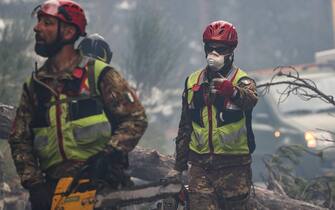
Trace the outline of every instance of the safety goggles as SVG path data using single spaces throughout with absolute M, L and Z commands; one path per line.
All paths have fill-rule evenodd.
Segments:
M 215 46 L 207 44 L 205 44 L 204 48 L 206 53 L 208 54 L 209 53 L 214 51 L 221 55 L 224 55 L 232 53 L 232 48 L 227 46 Z
M 61 15 L 68 21 L 71 21 L 72 19 L 71 17 L 62 5 L 60 5 L 59 1 L 55 0 L 49 0 L 40 5 L 36 6 L 32 12 L 31 16 L 34 17 L 39 16 L 41 13 L 44 14 L 56 17 L 60 17 L 58 16 Z

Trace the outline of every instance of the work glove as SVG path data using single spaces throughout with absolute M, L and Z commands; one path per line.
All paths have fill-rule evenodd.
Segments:
M 108 148 L 92 156 L 87 160 L 85 165 L 88 165 L 88 170 L 90 178 L 94 180 L 102 180 L 107 181 L 110 185 L 115 186 L 119 184 L 124 185 L 127 180 L 128 176 L 124 173 L 124 169 L 128 168 L 128 162 L 127 155 L 123 152 L 114 148 Z
M 104 168 L 108 165 L 110 164 L 117 165 L 122 165 L 125 167 L 127 167 L 128 166 L 126 161 L 125 160 L 126 154 L 120 150 L 118 150 L 112 147 L 110 147 L 105 149 L 90 157 L 86 162 L 87 165 L 91 165 L 96 167 L 99 168 Z
M 53 193 L 51 185 L 47 183 L 39 183 L 34 185 L 29 189 L 29 190 L 30 197 L 29 198 L 31 205 L 32 210 L 49 210 L 51 209 L 51 205 Z
M 225 97 L 230 97 L 234 96 L 237 92 L 237 90 L 236 90 L 231 82 L 225 78 L 215 78 L 211 80 L 210 87 L 211 93 L 224 96 Z

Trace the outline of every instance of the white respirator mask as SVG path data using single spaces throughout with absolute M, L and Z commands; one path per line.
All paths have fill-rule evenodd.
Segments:
M 210 53 L 207 56 L 207 63 L 210 69 L 214 71 L 218 71 L 224 66 L 225 62 L 225 55 L 221 55 Z

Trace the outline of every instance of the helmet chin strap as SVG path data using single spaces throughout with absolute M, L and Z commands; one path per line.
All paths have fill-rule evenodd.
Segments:
M 69 40 L 64 40 L 61 35 L 61 22 L 62 21 L 58 20 L 57 37 L 55 41 L 55 44 L 59 46 L 60 48 L 56 53 L 61 49 L 63 48 L 63 46 L 71 44 L 74 44 L 78 36 L 76 35 L 75 35 Z
M 52 48 L 54 49 L 50 57 L 54 56 L 56 54 L 62 49 L 64 45 L 62 43 L 63 39 L 62 41 L 61 32 L 61 22 L 62 21 L 58 20 L 57 33 L 56 40 L 51 44 L 53 45 Z

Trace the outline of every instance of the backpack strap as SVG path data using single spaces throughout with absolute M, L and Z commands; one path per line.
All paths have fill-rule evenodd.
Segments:
M 90 60 L 87 65 L 88 75 L 88 79 L 90 94 L 92 97 L 96 97 L 98 94 L 96 89 L 95 74 L 95 60 Z

